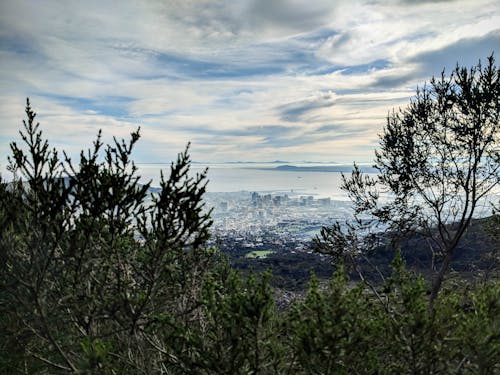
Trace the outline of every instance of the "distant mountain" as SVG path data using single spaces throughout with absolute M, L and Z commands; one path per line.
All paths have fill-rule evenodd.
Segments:
M 287 161 L 277 160 L 273 160 L 275 161 L 233 161 L 221 162 L 199 161 L 192 161 L 192 164 L 213 165 L 232 165 L 253 164 L 278 164 L 291 163 Z
M 317 165 L 332 166 L 342 166 L 353 165 L 351 164 L 341 163 L 334 161 L 322 161 L 300 160 L 288 161 L 276 159 L 277 160 L 265 161 L 248 161 L 250 160 L 242 161 L 201 161 L 199 160 L 195 161 L 191 161 L 192 164 L 199 165 L 221 165 L 225 164 L 229 165 L 252 164 L 282 164 L 286 165 L 301 164 Z M 165 162 L 137 162 L 136 165 L 169 165 L 171 161 Z M 365 166 L 372 165 L 374 162 L 366 161 L 361 162 L 355 162 L 359 166 Z
M 350 165 L 331 165 L 309 166 L 297 166 L 287 164 L 278 166 L 273 170 L 282 171 L 307 172 L 339 172 L 348 173 L 352 171 L 353 167 Z M 362 172 L 367 173 L 377 173 L 377 169 L 370 167 L 360 166 L 359 168 Z

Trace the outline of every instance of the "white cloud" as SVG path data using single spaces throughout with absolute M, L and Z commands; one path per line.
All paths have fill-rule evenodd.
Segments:
M 99 128 L 123 138 L 140 123 L 143 137 L 137 150 L 140 161 L 164 161 L 175 156 L 189 140 L 193 140 L 192 155 L 197 160 L 306 159 L 349 161 L 369 159 L 388 110 L 406 104 L 418 84 L 444 66 L 456 61 L 470 61 L 471 52 L 485 55 L 474 57 L 474 62 L 495 49 L 500 50 L 494 31 L 499 29 L 499 2 L 494 0 L 441 2 L 360 1 L 262 0 L 180 0 L 60 2 L 10 0 L 0 4 L 0 82 L 1 160 L 5 160 L 8 140 L 15 136 L 22 117 L 24 97 L 30 96 L 47 134 L 59 146 L 75 150 L 89 144 Z M 258 135 L 240 130 L 269 126 Z M 278 134 L 285 126 L 294 126 L 288 134 Z M 321 136 L 314 133 L 320 128 L 327 132 Z M 349 138 L 342 137 L 349 130 Z

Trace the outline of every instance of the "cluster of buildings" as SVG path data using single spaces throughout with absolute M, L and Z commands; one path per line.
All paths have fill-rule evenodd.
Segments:
M 338 220 L 344 220 L 351 214 L 349 201 L 334 201 L 329 198 L 317 198 L 311 195 L 302 195 L 295 193 L 272 192 L 268 193 L 246 192 L 233 192 L 229 193 L 206 193 L 205 198 L 208 207 L 213 207 L 212 216 L 214 222 L 212 229 L 212 241 L 217 242 L 218 246 L 225 250 L 242 252 L 257 249 L 277 251 L 308 251 L 308 245 L 313 237 L 318 234 L 321 228 L 332 224 Z
M 254 191 L 251 195 L 251 203 L 253 207 L 263 208 L 271 206 L 280 207 L 283 205 L 289 208 L 294 207 L 329 207 L 332 202 L 330 197 L 314 199 L 314 196 L 310 195 L 304 196 L 300 195 L 293 198 L 290 198 L 288 194 L 283 194 L 285 195 L 267 193 L 262 195 Z

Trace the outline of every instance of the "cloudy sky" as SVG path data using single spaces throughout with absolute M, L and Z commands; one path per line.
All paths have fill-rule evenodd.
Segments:
M 21 123 L 25 98 L 30 97 L 42 127 L 51 144 L 74 153 L 90 145 L 99 128 L 108 142 L 113 135 L 125 137 L 140 124 L 142 137 L 134 156 L 137 162 L 168 162 L 191 140 L 193 160 L 214 162 L 233 161 L 303 160 L 348 162 L 370 161 L 388 111 L 406 104 L 416 88 L 445 67 L 448 71 L 457 64 L 473 65 L 494 51 L 500 55 L 500 1 L 490 0 L 455 1 L 353 0 L 220 0 L 46 1 L 2 0 L 0 6 L 0 166 L 5 167 L 10 140 L 16 139 Z

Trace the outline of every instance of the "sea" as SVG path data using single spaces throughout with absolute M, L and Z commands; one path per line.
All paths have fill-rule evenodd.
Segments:
M 286 165 L 267 163 L 217 163 L 209 164 L 197 163 L 191 165 L 191 174 L 201 173 L 204 169 L 208 168 L 207 176 L 208 180 L 207 192 L 237 192 L 241 191 L 297 195 L 310 195 L 316 198 L 329 198 L 333 200 L 342 201 L 348 200 L 346 193 L 341 190 L 342 172 L 332 171 L 331 170 L 340 169 L 340 166 L 332 166 L 304 164 L 295 164 L 287 170 Z M 137 164 L 141 181 L 152 181 L 152 187 L 159 186 L 160 169 L 168 177 L 170 164 Z M 350 170 L 350 167 L 342 166 L 342 170 Z M 324 172 L 320 169 L 330 170 Z
M 208 181 L 207 193 L 240 192 L 253 192 L 295 196 L 312 196 L 316 199 L 329 198 L 333 201 L 350 201 L 345 191 L 341 189 L 343 174 L 350 175 L 353 166 L 336 164 L 292 163 L 294 165 L 273 163 L 191 163 L 191 176 L 202 172 L 208 167 L 207 177 Z M 163 170 L 165 176 L 169 176 L 170 164 L 137 164 L 139 174 L 143 182 L 151 181 L 153 187 L 159 187 L 160 171 Z M 474 217 L 484 217 L 492 214 L 491 203 L 498 205 L 500 200 L 500 185 L 480 201 L 475 211 Z M 360 164 L 361 170 L 374 178 L 377 173 L 367 164 Z M 383 193 L 381 197 L 382 201 L 391 198 Z

